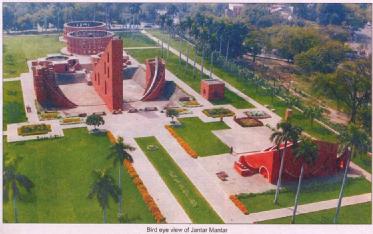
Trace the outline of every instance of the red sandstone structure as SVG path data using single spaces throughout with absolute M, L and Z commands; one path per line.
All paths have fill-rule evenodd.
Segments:
M 208 100 L 212 100 L 223 99 L 224 97 L 224 92 L 225 86 L 224 82 L 214 79 L 208 79 L 206 80 L 202 80 L 201 83 L 200 90 L 201 94 L 204 98 Z
M 32 67 L 34 83 L 34 89 L 36 94 L 37 100 L 41 105 L 46 106 L 51 106 L 64 109 L 67 108 L 73 108 L 77 106 L 77 105 L 69 100 L 63 93 L 58 86 L 56 80 L 56 75 L 55 68 L 51 62 L 45 62 L 39 63 L 36 61 L 32 61 Z
M 92 57 L 93 66 L 93 70 L 91 76 L 92 83 L 96 91 L 103 100 L 110 111 L 118 110 L 122 110 L 123 100 L 123 79 L 122 75 L 123 61 L 123 47 L 122 40 L 118 38 L 113 38 L 109 43 L 104 51 L 98 55 Z
M 282 145 L 279 149 L 275 146 L 261 152 L 257 152 L 242 156 L 234 164 L 234 168 L 241 176 L 248 176 L 259 173 L 267 178 L 270 183 L 275 184 L 278 179 L 282 153 L 284 146 Z M 305 164 L 304 169 L 304 177 L 307 178 L 321 176 L 327 176 L 334 175 L 337 171 L 342 169 L 345 167 L 348 154 L 347 150 L 341 157 L 337 157 L 337 151 L 338 145 L 331 143 L 319 141 L 315 141 L 318 147 L 319 156 L 315 163 L 312 165 Z M 293 154 L 291 145 L 286 148 L 285 157 L 283 175 L 283 180 L 294 180 L 298 178 L 300 174 L 300 169 L 303 161 L 296 160 Z
M 67 39 L 67 35 L 72 32 L 79 31 L 88 31 L 86 30 L 93 31 L 91 30 L 95 31 L 100 30 L 98 31 L 107 30 L 107 27 L 105 23 L 96 21 L 72 21 L 74 22 L 65 23 L 64 26 L 64 39 Z
M 143 97 L 140 99 L 143 101 L 150 101 L 155 100 L 161 96 L 165 85 L 165 61 L 159 58 L 154 58 L 156 59 L 150 59 L 146 60 L 146 88 Z
M 36 65 L 43 66 L 48 67 L 48 66 L 52 68 L 53 72 L 58 73 L 73 73 L 76 71 L 81 69 L 81 66 L 78 59 L 74 57 L 70 57 L 58 54 L 54 54 L 56 55 L 49 55 L 48 57 L 36 60 L 37 61 L 32 61 L 32 66 L 38 66 Z
M 67 43 L 67 48 L 69 52 L 81 55 L 93 55 L 101 52 L 105 49 L 109 42 L 114 36 L 114 33 L 104 30 L 83 30 L 81 31 L 76 31 L 68 33 L 66 37 Z

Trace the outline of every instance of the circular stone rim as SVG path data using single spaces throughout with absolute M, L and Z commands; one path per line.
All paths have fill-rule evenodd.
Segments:
M 104 38 L 113 37 L 114 35 L 114 33 L 106 30 L 81 30 L 77 31 L 69 32 L 67 35 L 67 37 L 72 38 L 89 39 L 93 39 Z M 81 36 L 73 35 L 78 33 L 80 32 L 102 32 L 107 33 L 103 36 L 92 36 L 94 37 Z
M 77 28 L 83 28 L 81 29 L 88 28 L 93 28 L 106 26 L 107 25 L 103 22 L 99 21 L 72 21 L 67 23 L 66 24 L 65 22 L 64 27 Z M 90 25 L 86 26 L 80 26 L 76 24 L 83 24 L 81 23 L 86 23 Z M 93 24 L 95 25 L 92 25 Z

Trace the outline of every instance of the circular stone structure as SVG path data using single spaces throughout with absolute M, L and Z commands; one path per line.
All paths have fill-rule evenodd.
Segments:
M 54 56 L 50 56 L 45 59 L 48 61 L 57 62 L 64 61 L 68 60 L 69 57 L 62 55 L 52 55 Z
M 114 37 L 114 33 L 104 30 L 79 30 L 81 31 L 76 31 L 68 33 L 66 38 L 67 44 L 67 50 L 71 53 L 82 55 L 92 55 L 97 54 L 105 50 L 106 47 L 110 40 Z
M 66 39 L 68 33 L 76 31 L 85 30 L 107 30 L 106 24 L 102 22 L 96 21 L 73 21 L 64 24 L 64 39 Z

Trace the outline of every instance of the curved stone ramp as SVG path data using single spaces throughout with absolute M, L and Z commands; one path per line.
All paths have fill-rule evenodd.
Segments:
M 68 99 L 64 94 L 57 84 L 54 73 L 53 75 L 47 76 L 44 80 L 45 87 L 51 102 L 57 107 L 60 108 L 73 108 L 77 107 L 77 105 Z
M 154 58 L 156 59 L 152 59 L 146 60 L 146 88 L 143 96 L 140 101 L 149 101 L 156 100 L 162 93 L 163 89 L 165 85 L 165 65 L 164 61 L 158 58 Z

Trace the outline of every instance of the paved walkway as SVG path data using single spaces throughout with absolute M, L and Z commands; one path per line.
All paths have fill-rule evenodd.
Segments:
M 146 47 L 126 47 L 125 50 L 129 50 L 144 49 L 156 49 L 161 47 L 158 46 L 150 46 Z
M 293 211 L 293 207 L 289 207 L 287 208 L 278 209 L 274 210 L 266 211 L 255 213 L 248 215 L 248 219 L 249 223 L 258 222 L 266 220 L 276 219 L 279 218 L 292 216 Z M 298 215 L 301 214 L 319 211 L 336 208 L 338 199 L 329 200 L 301 205 L 298 206 L 297 213 Z M 344 197 L 342 201 L 342 206 L 346 206 L 368 202 L 371 202 L 371 193 L 364 194 L 348 197 Z
M 3 82 L 8 82 L 17 81 L 21 80 L 21 77 L 16 77 L 18 78 L 3 78 Z
M 171 192 L 158 173 L 136 142 L 133 138 L 129 139 L 126 138 L 126 143 L 130 144 L 137 149 L 131 153 L 134 159 L 134 166 L 147 188 L 149 192 L 155 200 L 160 209 L 162 213 L 166 218 L 167 223 L 192 223 L 192 222 L 181 206 Z
M 28 122 L 38 122 L 39 120 L 35 103 L 36 97 L 33 81 L 32 72 L 27 73 L 22 73 L 20 77 L 23 94 L 25 109 L 28 105 L 31 109 L 31 113 L 26 111 L 27 119 L 28 117 Z M 28 61 L 27 64 L 29 68 L 31 72 L 30 66 L 31 68 L 31 61 Z

